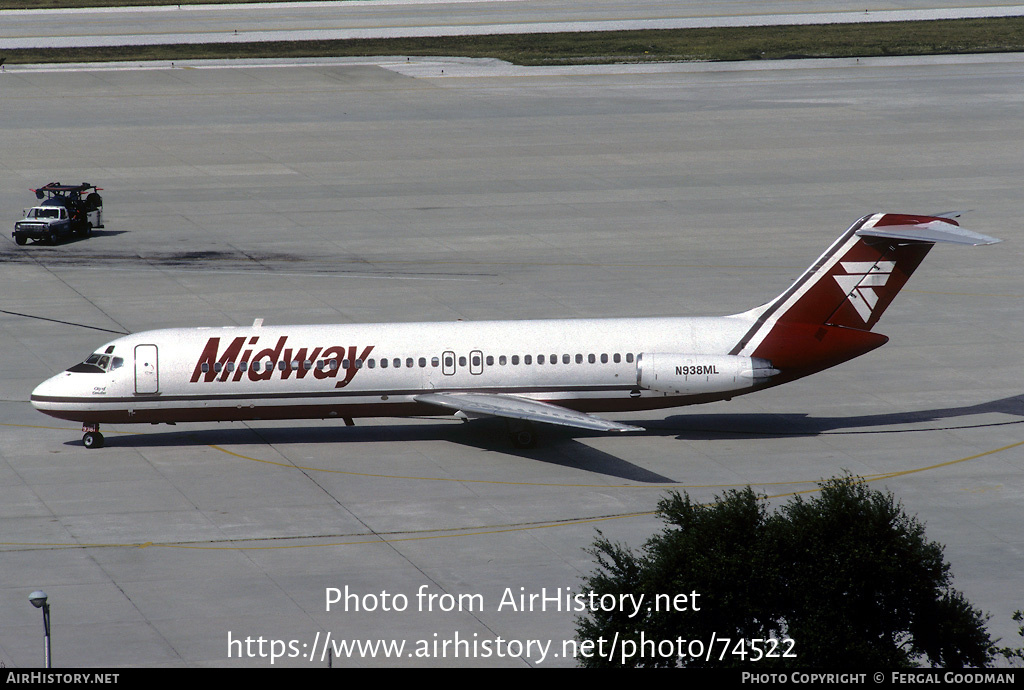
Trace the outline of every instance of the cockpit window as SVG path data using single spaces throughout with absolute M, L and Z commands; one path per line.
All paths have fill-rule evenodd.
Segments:
M 110 370 L 117 369 L 123 365 L 123 358 L 117 357 L 112 357 L 108 354 L 98 353 L 94 353 L 84 361 L 68 369 L 67 372 L 78 373 L 104 373 Z

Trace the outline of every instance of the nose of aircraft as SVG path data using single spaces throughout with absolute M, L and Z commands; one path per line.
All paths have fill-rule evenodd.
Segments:
M 53 409 L 51 399 L 59 395 L 66 387 L 65 380 L 71 375 L 67 372 L 62 372 L 40 383 L 32 392 L 30 398 L 32 405 L 38 410 L 45 412 Z

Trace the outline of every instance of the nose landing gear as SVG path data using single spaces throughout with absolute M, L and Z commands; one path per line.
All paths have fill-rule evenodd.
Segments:
M 83 425 L 83 431 L 84 433 L 82 441 L 85 448 L 92 449 L 102 448 L 104 445 L 104 439 L 102 435 L 99 431 L 99 424 L 95 424 L 93 425 Z

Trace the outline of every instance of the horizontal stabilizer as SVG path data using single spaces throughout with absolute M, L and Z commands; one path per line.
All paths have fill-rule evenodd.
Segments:
M 602 431 L 626 432 L 631 431 L 643 431 L 643 428 L 614 422 L 587 414 L 544 402 L 516 396 L 492 393 L 428 393 L 414 396 L 414 400 L 473 415 L 502 417 Z
M 859 236 L 866 236 L 899 239 L 932 243 L 939 242 L 976 246 L 998 243 L 1000 239 L 967 230 L 946 221 L 935 220 L 930 222 L 911 225 L 891 225 L 862 228 L 855 233 Z

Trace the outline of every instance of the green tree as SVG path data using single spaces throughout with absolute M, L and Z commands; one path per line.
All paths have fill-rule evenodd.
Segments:
M 1024 664 L 1024 647 L 1013 647 L 1008 646 L 996 648 L 995 652 L 997 655 L 1001 656 L 1008 662 L 1010 666 L 1019 667 Z M 1013 613 L 1012 619 L 1017 622 L 1022 624 L 1018 626 L 1018 634 L 1024 639 L 1024 611 L 1018 610 Z
M 625 642 L 634 655 L 602 656 L 579 657 L 582 665 L 746 666 L 771 648 L 751 640 L 788 637 L 795 640 L 795 658 L 780 656 L 786 646 L 775 647 L 776 656 L 759 658 L 756 667 L 908 667 L 924 661 L 941 667 L 982 666 L 991 660 L 994 649 L 985 627 L 987 618 L 953 588 L 949 564 L 944 561 L 942 545 L 926 540 L 922 523 L 906 514 L 891 494 L 870 489 L 858 478 L 846 476 L 823 481 L 819 495 L 809 499 L 797 496 L 772 514 L 750 488 L 727 492 L 709 505 L 695 505 L 686 494 L 673 493 L 659 503 L 659 515 L 667 525 L 636 553 L 599 535 L 590 551 L 599 567 L 584 583 L 583 594 L 643 594 L 648 605 L 659 595 L 698 592 L 697 605 L 680 611 L 651 606 L 635 616 L 622 608 L 593 612 L 577 620 L 578 639 Z M 655 646 L 664 640 L 698 640 L 707 645 L 713 637 L 718 641 L 708 657 L 694 658 L 701 646 L 674 648 L 690 655 L 664 655 L 669 645 Z
M 595 611 L 591 617 L 578 619 L 577 633 L 580 640 L 612 639 L 618 632 L 618 641 L 640 645 L 642 634 L 645 640 L 710 639 L 712 634 L 733 638 L 765 638 L 780 630 L 777 611 L 770 608 L 775 598 L 764 590 L 774 579 L 768 575 L 775 564 L 761 544 L 766 537 L 767 515 L 763 504 L 749 487 L 741 491 L 731 491 L 713 505 L 704 507 L 692 504 L 689 497 L 675 494 L 659 503 L 659 511 L 668 526 L 648 542 L 641 556 L 600 536 L 590 551 L 600 568 L 587 580 L 584 593 L 623 595 L 643 593 L 645 604 L 654 603 L 656 594 L 699 593 L 697 600 L 686 604 L 686 610 L 648 611 L 646 605 L 636 617 L 628 606 Z M 618 666 L 616 659 L 595 656 L 583 662 L 589 666 Z M 675 666 L 676 658 L 645 658 L 647 666 Z M 714 603 L 706 601 L 707 592 L 715 592 Z

